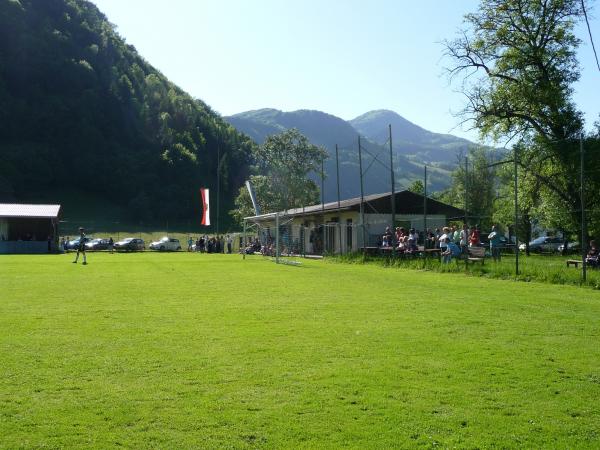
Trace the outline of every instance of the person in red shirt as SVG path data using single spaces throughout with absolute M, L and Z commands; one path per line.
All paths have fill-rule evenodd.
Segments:
M 474 229 L 473 229 L 469 238 L 469 246 L 473 247 L 474 246 L 478 246 L 480 243 L 480 232 L 479 227 L 477 224 Z

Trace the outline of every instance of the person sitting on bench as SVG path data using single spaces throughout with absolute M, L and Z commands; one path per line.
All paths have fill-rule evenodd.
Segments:
M 389 226 L 387 227 L 386 227 L 385 231 L 382 237 L 382 246 L 387 247 L 392 246 L 393 244 L 393 234 Z
M 600 251 L 597 246 L 595 240 L 591 240 L 590 243 L 590 248 L 586 257 L 586 263 L 591 267 L 598 267 L 599 265 L 599 261 Z
M 461 253 L 461 248 L 457 245 L 447 237 L 445 239 L 446 246 L 445 249 L 442 253 L 443 260 L 441 261 L 445 264 L 449 264 L 453 257 L 458 258 Z
M 416 253 L 417 249 L 418 249 L 417 244 L 418 236 L 414 228 L 410 228 L 408 236 L 405 240 L 406 246 L 406 251 L 409 253 Z

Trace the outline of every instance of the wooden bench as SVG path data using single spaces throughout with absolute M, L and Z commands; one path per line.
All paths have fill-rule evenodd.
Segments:
M 366 246 L 361 248 L 364 254 L 372 256 L 376 256 L 378 254 L 379 248 L 380 247 Z
M 439 248 L 434 248 L 430 249 L 424 249 L 422 253 L 426 258 L 431 257 L 436 257 L 439 261 L 441 258 L 441 249 Z
M 464 262 L 468 265 L 470 263 L 480 262 L 483 266 L 485 259 L 485 251 L 486 251 L 485 247 L 467 247 L 467 254 Z
M 567 267 L 570 267 L 572 265 L 574 265 L 576 269 L 577 268 L 579 267 L 579 264 L 583 264 L 583 262 L 582 260 L 578 260 L 570 259 L 566 261 L 566 262 Z
M 395 252 L 395 248 L 391 246 L 387 246 L 389 247 L 380 247 L 379 250 L 379 254 L 384 255 L 393 256 Z

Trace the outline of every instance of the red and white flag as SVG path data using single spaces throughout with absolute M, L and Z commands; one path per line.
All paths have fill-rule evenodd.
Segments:
M 201 198 L 202 198 L 203 212 L 202 218 L 201 225 L 210 226 L 210 214 L 209 193 L 209 189 L 205 188 L 200 188 Z

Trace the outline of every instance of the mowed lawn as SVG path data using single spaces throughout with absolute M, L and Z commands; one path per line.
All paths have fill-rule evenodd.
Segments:
M 0 256 L 0 447 L 173 448 L 408 448 L 412 447 L 469 448 L 594 448 L 600 447 L 600 292 L 573 287 L 516 282 L 370 266 L 304 261 L 300 267 L 277 265 L 257 255 L 243 261 L 239 255 L 149 254 L 89 254 L 89 266 L 71 264 L 72 256 Z

